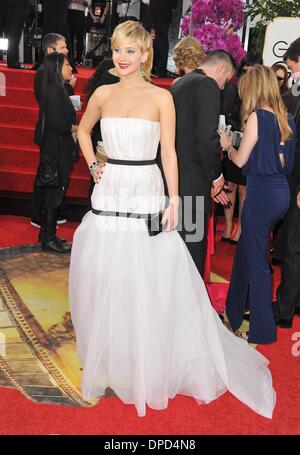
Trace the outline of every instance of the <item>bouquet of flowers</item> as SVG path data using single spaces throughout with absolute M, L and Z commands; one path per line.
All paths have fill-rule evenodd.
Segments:
M 236 60 L 239 63 L 245 54 L 241 41 L 236 32 L 243 24 L 244 20 L 244 0 L 194 0 L 191 15 L 188 15 L 183 18 L 182 25 L 183 34 L 188 36 L 190 28 L 189 25 L 192 19 L 193 35 L 198 39 L 206 52 L 218 49 L 223 49 L 229 52 Z

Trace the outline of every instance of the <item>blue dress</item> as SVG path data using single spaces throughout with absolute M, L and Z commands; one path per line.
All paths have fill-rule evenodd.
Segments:
M 232 328 L 235 332 L 241 325 L 245 309 L 250 309 L 250 325 L 248 341 L 253 343 L 266 344 L 276 341 L 276 326 L 272 309 L 272 282 L 268 258 L 269 242 L 270 233 L 276 223 L 285 215 L 290 203 L 290 191 L 286 176 L 292 171 L 296 142 L 295 125 L 293 119 L 289 116 L 289 122 L 294 134 L 285 144 L 280 144 L 281 136 L 276 116 L 271 112 L 261 109 L 256 111 L 258 123 L 258 140 L 251 154 L 247 163 L 243 168 L 243 174 L 247 176 L 247 192 L 241 218 L 242 230 L 235 257 L 227 300 L 226 312 Z M 284 153 L 284 167 L 281 163 L 279 153 Z

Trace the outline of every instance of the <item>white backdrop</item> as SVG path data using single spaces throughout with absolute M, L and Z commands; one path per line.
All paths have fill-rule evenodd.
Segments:
M 263 53 L 263 60 L 264 64 L 271 67 L 274 63 L 278 63 L 283 61 L 283 56 L 286 51 L 291 43 L 295 40 L 300 37 L 300 18 L 278 17 L 273 22 L 268 25 L 266 32 L 265 43 Z

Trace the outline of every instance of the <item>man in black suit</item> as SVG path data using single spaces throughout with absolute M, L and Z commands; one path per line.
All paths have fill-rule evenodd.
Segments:
M 300 314 L 300 37 L 290 45 L 284 56 L 284 60 L 292 73 L 292 77 L 298 81 L 292 91 L 293 94 L 298 97 L 298 101 L 295 112 L 295 120 L 297 132 L 297 141 L 294 167 L 291 176 L 289 176 L 289 182 L 291 194 L 291 201 L 289 209 L 284 221 L 283 228 L 284 232 L 283 237 L 283 254 L 281 266 L 281 282 L 277 290 L 277 300 L 273 306 L 276 323 L 283 328 L 291 328 L 294 314 Z
M 20 65 L 19 58 L 19 44 L 24 24 L 30 11 L 30 0 L 7 0 L 7 36 L 8 40 L 7 65 L 12 68 L 23 69 L 22 65 Z
M 178 0 L 150 0 L 150 13 L 152 22 L 152 26 L 155 31 L 154 48 L 154 52 L 153 73 L 160 77 L 168 77 L 167 67 L 169 47 L 169 39 L 168 34 L 171 23 L 173 10 L 177 9 Z
M 200 68 L 186 75 L 177 81 L 170 89 L 173 96 L 176 110 L 176 148 L 178 157 L 179 173 L 179 192 L 182 202 L 182 226 L 179 226 L 179 231 L 188 248 L 193 259 L 203 278 L 204 271 L 206 248 L 206 229 L 210 207 L 210 197 L 226 206 L 229 201 L 224 189 L 224 179 L 222 174 L 221 151 L 218 129 L 220 106 L 220 90 L 224 88 L 225 83 L 231 79 L 234 73 L 235 63 L 232 57 L 224 51 L 214 51 L 207 55 Z

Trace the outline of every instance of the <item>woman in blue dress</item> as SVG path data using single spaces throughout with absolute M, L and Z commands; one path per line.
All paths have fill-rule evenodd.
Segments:
M 239 92 L 243 103 L 242 110 L 242 119 L 244 127 L 244 136 L 238 151 L 233 147 L 230 137 L 221 132 L 221 145 L 228 153 L 229 158 L 238 166 L 243 168 L 243 174 L 247 176 L 247 194 L 242 215 L 242 232 L 238 245 L 234 262 L 227 301 L 226 313 L 233 331 L 237 331 L 242 323 L 244 311 L 249 308 L 250 314 L 250 325 L 249 332 L 242 332 L 242 336 L 251 343 L 266 344 L 276 341 L 276 326 L 272 310 L 272 283 L 268 258 L 269 236 L 275 224 L 285 215 L 290 203 L 290 192 L 286 176 L 291 172 L 294 160 L 295 140 L 295 127 L 293 119 L 287 112 L 281 98 L 276 77 L 270 68 L 260 65 L 256 65 L 240 79 Z

